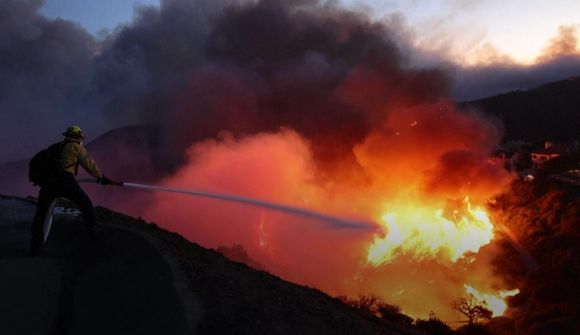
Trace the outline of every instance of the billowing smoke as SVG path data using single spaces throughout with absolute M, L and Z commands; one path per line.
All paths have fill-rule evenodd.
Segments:
M 212 136 L 224 129 L 239 134 L 250 134 L 259 131 L 271 131 L 283 126 L 290 127 L 312 140 L 317 160 L 332 159 L 338 154 L 349 154 L 349 147 L 361 140 L 394 105 L 410 106 L 427 101 L 432 101 L 447 90 L 447 77 L 439 70 L 401 70 L 404 59 L 396 45 L 390 40 L 388 27 L 370 23 L 364 16 L 345 12 L 330 6 L 320 8 L 316 1 L 294 2 L 263 1 L 259 3 L 228 8 L 216 23 L 208 37 L 205 52 L 206 62 L 194 70 L 188 80 L 187 87 L 175 95 L 167 127 L 171 130 L 170 147 L 180 151 L 198 139 Z M 328 153 L 330 146 L 334 152 Z
M 580 73 L 576 29 L 572 26 L 563 27 L 534 65 L 524 66 L 500 59 L 483 66 L 461 68 L 449 63 L 443 66 L 450 74 L 423 66 L 413 69 L 411 65 L 424 63 L 425 55 L 413 48 L 413 35 L 400 17 L 391 14 L 386 21 L 372 22 L 364 13 L 348 12 L 335 5 L 314 0 L 302 1 L 199 1 L 163 0 L 160 7 L 137 7 L 132 24 L 120 26 L 110 35 L 100 39 L 91 36 L 77 24 L 60 19 L 52 20 L 38 14 L 42 0 L 5 0 L 0 3 L 0 47 L 3 56 L 0 62 L 0 119 L 3 128 L 0 137 L 1 162 L 27 158 L 43 144 L 55 140 L 67 125 L 78 123 L 85 127 L 89 141 L 107 130 L 135 124 L 161 124 L 167 135 L 159 140 L 168 169 L 181 163 L 186 148 L 193 141 L 213 136 L 223 128 L 248 133 L 280 126 L 291 126 L 303 133 L 314 134 L 322 141 L 331 141 L 332 136 L 300 118 L 308 109 L 303 107 L 316 98 L 320 109 L 316 115 L 326 115 L 328 125 L 348 131 L 352 140 L 360 139 L 392 101 L 409 105 L 448 94 L 465 101 L 511 90 L 529 88 Z M 233 99 L 246 114 L 220 104 L 220 100 Z M 375 92 L 373 86 L 389 87 L 383 92 Z M 373 109 L 373 113 L 360 113 L 360 107 Z M 367 80 L 364 87 L 357 87 L 357 80 Z M 338 83 L 345 83 L 344 89 L 337 88 Z
M 95 39 L 78 25 L 64 20 L 50 20 L 38 15 L 37 11 L 42 4 L 42 0 L 28 0 L 24 1 L 0 1 L 0 97 L 0 122 L 2 129 L 0 133 L 0 149 L 2 162 L 21 158 L 50 136 L 57 137 L 68 123 L 83 120 L 89 130 L 96 129 L 101 120 L 101 116 L 96 114 L 94 108 L 94 97 L 90 94 L 91 86 L 89 81 L 94 54 L 99 50 Z
M 543 62 L 553 60 L 557 58 L 562 55 L 573 55 L 579 52 L 578 46 L 578 42 L 577 29 L 575 26 L 560 26 L 557 36 L 552 39 L 547 47 L 543 50 L 542 54 L 538 58 L 538 62 Z

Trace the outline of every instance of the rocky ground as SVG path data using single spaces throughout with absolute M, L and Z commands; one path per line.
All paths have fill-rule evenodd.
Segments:
M 70 213 L 55 216 L 53 230 L 40 256 L 31 258 L 27 254 L 30 224 L 35 206 L 34 201 L 0 196 L 0 316 L 0 334 L 411 334 L 411 330 L 358 312 L 320 291 L 286 282 L 268 273 L 252 269 L 243 264 L 230 261 L 217 252 L 203 248 L 155 225 L 101 208 L 97 208 L 97 219 L 104 227 L 103 235 L 93 243 L 84 232 L 81 218 Z

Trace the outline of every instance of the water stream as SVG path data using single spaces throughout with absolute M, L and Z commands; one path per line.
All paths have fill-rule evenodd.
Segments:
M 182 194 L 192 196 L 209 198 L 245 204 L 278 211 L 294 215 L 297 215 L 322 221 L 335 228 L 341 228 L 373 231 L 377 229 L 375 225 L 369 222 L 344 218 L 331 215 L 308 209 L 300 208 L 253 198 L 243 196 L 228 194 L 178 188 L 123 182 L 121 186 L 125 187 L 153 191 L 165 192 Z M 94 180 L 78 180 L 82 182 L 94 182 Z

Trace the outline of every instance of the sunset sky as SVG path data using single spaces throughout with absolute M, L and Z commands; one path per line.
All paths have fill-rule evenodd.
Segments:
M 509 0 L 407 0 L 403 1 L 383 0 L 340 0 L 344 5 L 369 11 L 376 20 L 392 18 L 397 15 L 404 25 L 406 30 L 413 36 L 416 47 L 438 54 L 460 64 L 473 64 L 484 63 L 499 59 L 508 59 L 521 64 L 532 64 L 543 50 L 558 33 L 561 26 L 570 27 L 572 32 L 580 27 L 580 0 Z M 131 22 L 134 5 L 159 5 L 159 0 L 104 0 L 96 2 L 83 2 L 75 0 L 46 0 L 41 12 L 49 17 L 60 17 L 77 22 L 94 34 L 105 28 L 110 31 L 120 24 Z

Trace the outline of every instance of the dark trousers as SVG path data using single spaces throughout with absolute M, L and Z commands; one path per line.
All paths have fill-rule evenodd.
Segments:
M 72 174 L 65 173 L 56 180 L 41 188 L 38 196 L 37 207 L 32 227 L 32 234 L 30 246 L 33 256 L 43 244 L 43 223 L 51 204 L 54 199 L 61 197 L 68 199 L 76 204 L 82 213 L 86 227 L 90 232 L 96 224 L 94 208 L 89 197 L 80 187 Z

